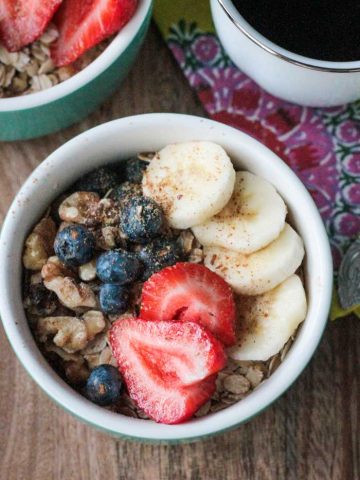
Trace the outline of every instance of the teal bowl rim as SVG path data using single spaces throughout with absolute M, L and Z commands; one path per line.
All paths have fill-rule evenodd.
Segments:
M 207 438 L 235 428 L 261 412 L 282 395 L 299 376 L 313 355 L 320 341 L 327 321 L 332 289 L 332 263 L 328 240 L 321 218 L 311 197 L 294 173 L 274 153 L 251 137 L 231 127 L 203 118 L 178 114 L 147 114 L 119 119 L 96 127 L 76 137 L 58 149 L 36 169 L 23 186 L 10 208 L 1 233 L 0 261 L 4 269 L 0 273 L 0 288 L 3 294 L 0 300 L 0 310 L 5 330 L 13 348 L 30 375 L 55 402 L 81 420 L 116 437 L 155 443 L 184 443 Z M 16 318 L 16 305 L 10 300 L 18 276 L 11 263 L 12 241 L 18 229 L 23 228 L 16 218 L 16 210 L 25 211 L 18 206 L 28 202 L 31 191 L 38 193 L 41 178 L 49 178 L 50 168 L 54 169 L 52 176 L 56 178 L 56 170 L 65 169 L 64 160 L 78 155 L 86 147 L 90 153 L 95 145 L 108 145 L 110 138 L 116 138 L 115 143 L 121 142 L 135 129 L 134 137 L 149 135 L 166 130 L 165 138 L 187 137 L 210 138 L 221 143 L 225 141 L 234 154 L 238 145 L 242 145 L 235 156 L 251 151 L 253 169 L 267 169 L 266 175 L 279 175 L 286 191 L 296 198 L 297 212 L 301 212 L 300 219 L 308 238 L 314 238 L 314 245 L 308 253 L 316 266 L 316 289 L 318 298 L 314 297 L 310 325 L 300 330 L 300 335 L 288 354 L 285 362 L 274 372 L 272 376 L 250 395 L 240 402 L 242 408 L 240 412 L 236 404 L 222 411 L 175 426 L 156 425 L 152 422 L 146 422 L 147 428 L 142 420 L 121 418 L 121 423 L 113 413 L 91 404 L 56 375 L 39 351 L 29 331 L 22 333 Z M 169 140 L 160 139 L 162 144 L 169 143 Z M 93 156 L 99 155 L 94 151 Z
M 134 15 L 130 20 L 120 31 L 101 54 L 85 68 L 70 78 L 48 89 L 38 92 L 26 95 L 0 99 L 0 115 L 5 112 L 20 112 L 23 110 L 30 110 L 60 100 L 85 86 L 108 69 L 116 60 L 129 46 L 143 24 L 153 7 L 153 0 L 139 0 L 139 5 Z

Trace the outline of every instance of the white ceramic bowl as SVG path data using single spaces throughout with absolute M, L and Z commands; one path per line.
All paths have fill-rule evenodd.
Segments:
M 225 49 L 230 57 L 237 66 L 255 80 L 259 85 L 272 94 L 285 100 L 303 105 L 319 107 L 327 107 L 339 105 L 354 101 L 360 98 L 360 61 L 348 62 L 337 62 L 323 61 L 305 57 L 289 51 L 275 44 L 256 31 L 241 15 L 230 0 L 211 0 L 211 6 L 213 19 L 217 33 Z
M 232 428 L 256 415 L 278 398 L 296 380 L 311 358 L 319 342 L 327 320 L 332 288 L 332 264 L 327 237 L 319 214 L 308 192 L 293 172 L 271 151 L 247 135 L 225 125 L 201 118 L 177 114 L 149 114 L 120 119 L 97 127 L 84 133 L 63 145 L 38 166 L 20 190 L 11 207 L 5 221 L 0 239 L 0 312 L 7 335 L 16 354 L 31 376 L 48 395 L 62 407 L 82 420 L 109 433 L 143 440 L 164 441 L 183 441 L 200 438 Z M 96 167 L 115 160 L 124 159 L 141 151 L 154 151 L 170 143 L 192 140 L 207 140 L 216 142 L 223 146 L 230 155 L 236 167 L 246 169 L 270 181 L 278 190 L 288 205 L 295 225 L 305 243 L 306 251 L 305 266 L 308 301 L 308 313 L 294 344 L 283 363 L 269 379 L 242 401 L 222 411 L 183 424 L 170 426 L 127 417 L 108 411 L 89 402 L 65 383 L 50 367 L 38 349 L 31 334 L 22 305 L 22 266 L 21 259 L 24 240 L 32 227 L 40 218 L 51 201 L 82 174 Z

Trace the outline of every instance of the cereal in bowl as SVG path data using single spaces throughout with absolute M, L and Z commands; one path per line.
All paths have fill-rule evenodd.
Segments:
M 109 44 L 113 35 L 119 31 L 132 17 L 137 7 L 137 0 L 108 0 L 104 2 L 97 0 L 86 5 L 78 0 L 33 0 L 31 10 L 25 0 L 12 1 L 3 0 L 0 9 L 0 98 L 10 97 L 34 93 L 47 89 L 68 79 L 85 68 L 102 53 Z
M 287 222 L 287 207 L 271 183 L 248 172 L 236 172 L 228 155 L 220 146 L 210 142 L 190 142 L 166 146 L 157 153 L 141 154 L 124 162 L 101 167 L 85 175 L 49 207 L 45 215 L 29 234 L 24 247 L 24 305 L 31 330 L 40 349 L 53 367 L 70 385 L 95 404 L 127 416 L 170 424 L 175 424 L 224 409 L 247 396 L 271 375 L 284 359 L 306 314 L 306 297 L 300 273 L 305 250 L 301 238 Z

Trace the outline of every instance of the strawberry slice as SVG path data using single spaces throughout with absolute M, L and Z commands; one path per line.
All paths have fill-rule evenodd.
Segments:
M 0 37 L 1 41 L 7 49 L 12 52 L 20 50 L 23 47 L 34 41 L 41 36 L 58 8 L 63 0 L 0 0 Z
M 186 323 L 158 321 L 145 321 L 141 319 L 126 318 L 117 321 L 112 325 L 109 336 L 111 347 L 118 364 L 120 372 L 124 378 L 130 396 L 148 416 L 158 422 L 170 424 L 179 423 L 191 417 L 203 403 L 211 397 L 215 390 L 215 373 L 225 366 L 226 359 L 222 345 L 212 335 L 199 325 L 190 322 Z
M 65 0 L 62 6 L 55 18 L 55 22 L 59 30 L 59 38 L 52 51 L 52 56 L 54 63 L 58 66 L 62 66 L 70 64 L 80 57 L 85 51 L 93 47 L 108 37 L 117 32 L 128 22 L 133 15 L 137 6 L 138 0 Z
M 177 263 L 176 265 L 166 268 L 151 276 L 143 286 L 140 317 L 147 320 L 169 320 L 192 321 L 207 327 L 226 347 L 235 344 L 235 306 L 233 294 L 230 286 L 218 275 L 202 265 L 190 263 Z
M 119 355 L 125 355 L 125 361 L 129 362 L 134 353 L 143 364 L 150 375 L 159 377 L 168 384 L 180 385 L 190 385 L 196 383 L 212 374 L 216 373 L 224 367 L 226 362 L 226 356 L 222 345 L 211 333 L 201 326 L 192 322 L 183 323 L 170 321 L 148 321 L 141 319 L 126 318 L 116 322 L 111 329 L 111 338 L 115 339 L 113 346 L 114 354 L 118 349 L 118 342 L 122 346 Z M 125 354 L 126 349 L 129 353 Z

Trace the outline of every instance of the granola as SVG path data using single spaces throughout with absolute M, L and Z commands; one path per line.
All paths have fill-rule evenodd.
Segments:
M 76 389 L 84 394 L 84 384 L 92 370 L 101 365 L 117 365 L 111 350 L 108 334 L 112 321 L 138 315 L 143 279 L 135 281 L 128 290 L 128 309 L 120 315 L 102 312 L 99 297 L 101 285 L 97 270 L 97 260 L 100 254 L 126 248 L 140 258 L 148 247 L 144 244 L 133 245 L 118 225 L 127 199 L 139 193 L 140 185 L 123 182 L 124 187 L 117 202 L 118 190 L 112 188 L 104 195 L 94 192 L 76 191 L 72 188 L 56 200 L 30 234 L 25 243 L 23 262 L 25 269 L 24 306 L 30 326 L 41 351 L 57 371 Z M 260 386 L 282 363 L 294 339 L 294 334 L 278 353 L 265 361 L 241 361 L 229 357 L 226 366 L 217 376 L 215 394 L 195 413 L 196 418 L 219 411 L 236 403 Z M 54 253 L 54 240 L 56 233 L 78 225 L 87 227 L 95 237 L 95 251 L 92 259 L 78 266 L 66 266 Z M 173 241 L 181 249 L 183 258 L 190 262 L 203 264 L 204 260 L 203 248 L 190 229 L 177 230 L 164 225 L 162 234 Z M 130 417 L 145 419 L 149 418 L 125 392 L 117 402 L 106 408 Z M 151 162 L 154 154 L 138 154 L 141 161 Z M 116 175 L 117 169 L 112 166 Z
M 45 32 L 39 39 L 20 51 L 14 53 L 7 51 L 5 47 L 0 44 L 0 98 L 5 98 L 30 94 L 45 90 L 67 80 L 85 68 L 97 58 L 105 49 L 109 44 L 111 40 L 106 40 L 84 54 L 74 63 L 65 67 L 56 67 L 51 58 L 50 50 L 52 45 L 58 38 L 58 31 L 54 25 L 50 25 Z

